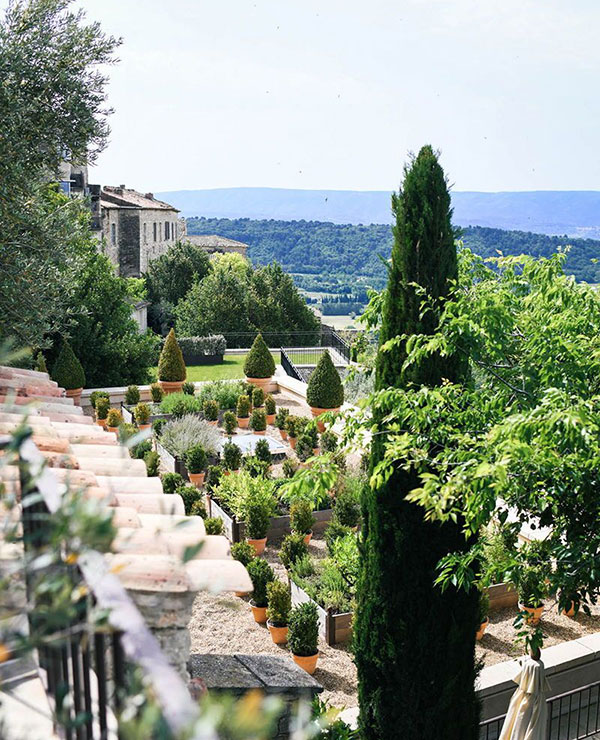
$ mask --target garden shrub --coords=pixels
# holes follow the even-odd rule
[[[152,444],[150,439],[146,439],[130,448],[130,454],[133,459],[144,459],[146,454],[152,450]]]
[[[289,615],[291,611],[291,598],[288,586],[279,580],[275,580],[267,584],[267,617],[271,624],[276,627],[285,627],[288,623]]]
[[[199,337],[183,337],[179,338],[178,343],[184,355],[224,355],[226,348],[226,342],[225,337],[221,334],[216,334]]]
[[[285,478],[292,479],[298,468],[297,464],[292,459],[286,458],[283,462],[282,466],[282,470]]]
[[[322,452],[327,453],[333,453],[337,451],[338,447],[338,440],[337,436],[332,430],[327,430],[321,434],[321,440],[320,438],[321,448]]]
[[[194,445],[201,444],[208,455],[215,455],[219,449],[221,438],[219,431],[216,427],[211,425],[206,421],[195,416],[188,415],[168,422],[162,430],[160,440],[164,448],[171,454],[180,459],[184,458],[186,452]]]
[[[191,511],[191,516],[199,516],[205,520],[209,517],[203,500],[197,500],[192,504]]]
[[[246,566],[253,585],[252,600],[256,606],[263,607],[267,606],[267,585],[275,580],[275,575],[273,570],[269,564],[263,558],[255,558]]]
[[[265,463],[269,466],[272,464],[272,455],[269,446],[269,442],[265,439],[261,439],[257,441],[255,447],[254,454],[257,459]]]
[[[41,351],[37,353],[36,358],[35,369],[39,372],[48,373],[48,371],[43,353]],[[92,405],[94,405],[93,403],[92,401]]]
[[[339,570],[346,584],[353,589],[356,585],[359,573],[359,556],[358,541],[356,535],[352,532],[334,540],[331,547],[331,558]]]
[[[137,385],[129,385],[126,391],[125,396],[125,404],[129,406],[134,406],[139,403],[140,399],[140,393],[139,389]]]
[[[237,401],[237,418],[248,418],[250,414],[250,398],[246,395],[241,395]]]
[[[205,450],[199,443],[190,448],[186,453],[184,457],[186,468],[188,473],[195,474],[201,473],[205,470],[207,462],[207,458]]]
[[[107,426],[112,427],[117,427],[121,424],[123,420],[121,414],[119,410],[115,408],[111,408],[108,412],[107,419]]]
[[[263,408],[265,400],[265,395],[263,389],[258,387],[254,387],[252,394],[252,404],[254,408]]]
[[[271,394],[267,394],[264,401],[265,409],[266,414],[270,416],[276,414],[276,404],[274,399]]]
[[[185,383],[184,381],[182,388],[182,392],[190,396],[194,396],[195,394],[195,386],[193,382],[190,382],[186,381]]]
[[[286,569],[290,569],[296,561],[308,554],[308,548],[304,541],[304,534],[289,534],[291,535],[286,535],[282,541],[279,556],[281,561]]]
[[[181,350],[176,339],[174,329],[171,328],[165,342],[159,358],[158,367],[158,377],[160,381],[171,382],[184,381],[186,377],[186,369]]]
[[[305,427],[308,422],[308,420],[302,417],[295,415],[288,415],[285,423],[285,427],[289,437],[293,438],[297,438],[301,434]]]
[[[194,502],[202,500],[202,495],[196,487],[192,485],[184,485],[184,486],[177,488],[174,493],[180,495],[183,500],[186,515],[191,515]]]
[[[223,418],[223,424],[226,434],[230,436],[233,435],[237,427],[237,420],[236,416],[234,412],[229,410],[224,413]]]
[[[265,431],[267,426],[266,421],[266,415],[263,409],[254,409],[252,412],[250,423],[251,428],[255,431]]]
[[[143,458],[146,465],[147,473],[148,477],[156,477],[159,475],[160,463],[160,457],[158,453],[154,450],[150,450],[145,453]]]
[[[273,482],[261,477],[252,477],[248,471],[243,470],[236,475],[222,476],[218,486],[213,489],[213,497],[236,517],[237,521],[247,521],[250,506],[257,502],[263,502],[270,518],[275,512],[277,503],[274,493],[274,487]]]
[[[110,407],[110,401],[108,397],[102,396],[97,398],[95,407],[97,419],[100,420],[107,419],[108,412]]]
[[[259,540],[266,537],[270,523],[270,517],[272,510],[271,502],[257,499],[249,503],[245,522],[246,526],[246,535],[248,539]]]
[[[490,600],[487,591],[481,591],[479,597],[479,604],[478,621],[480,625],[484,623],[488,617],[489,613],[489,608]]]
[[[223,464],[226,470],[232,471],[236,471],[240,468],[242,461],[242,452],[239,446],[232,442],[228,442],[223,445],[222,454]]]
[[[166,395],[160,403],[160,413],[169,414],[179,418],[189,414],[199,414],[201,411],[201,402],[197,397],[186,394],[182,392],[177,392]]]
[[[360,488],[349,486],[345,486],[336,496],[334,507],[334,516],[337,522],[344,526],[352,528],[357,526],[360,521],[361,513]]]
[[[306,462],[309,458],[313,457],[313,446],[311,437],[305,433],[302,433],[300,437],[298,437],[296,445],[295,452],[297,456],[301,462]]]
[[[329,409],[334,409],[340,407],[344,401],[344,391],[339,374],[332,361],[328,351],[325,351],[321,356],[314,371],[311,375],[307,387],[307,402],[309,406],[318,408]]]
[[[233,544],[231,548],[231,554],[234,559],[242,563],[245,567],[255,558],[255,551],[254,547],[244,540]]]
[[[199,390],[198,395],[202,403],[207,400],[215,400],[221,409],[229,409],[234,410],[239,396],[244,394],[246,390],[246,385],[243,381],[237,380],[218,380],[202,384]]]
[[[217,402],[214,400],[205,400],[203,406],[203,410],[204,416],[207,421],[217,421],[219,408]]]
[[[121,417],[121,422],[119,423],[118,434],[118,439],[120,443],[124,445],[128,443],[131,438],[139,433],[139,431],[135,425],[130,423],[124,423],[122,420],[122,416],[119,409],[119,413]]]
[[[317,608],[315,604],[311,602],[306,602],[295,607],[290,613],[289,622],[288,644],[293,654],[300,656],[311,656],[317,654],[318,644],[318,635],[319,625]]]
[[[222,476],[223,470],[222,466],[217,464],[209,466],[207,473],[206,480],[206,487],[208,491],[212,493],[219,485]]]
[[[137,425],[145,425],[149,423],[150,418],[151,414],[151,410],[148,404],[142,402],[138,402],[134,410],[134,415]]]
[[[96,390],[98,391],[93,391],[90,395],[90,402],[93,408],[96,409],[96,403],[98,399],[103,398],[109,401],[109,407],[110,405],[110,397],[108,392],[104,391],[100,391]]]
[[[75,355],[71,347],[67,342],[63,340],[61,346],[60,350],[53,367],[51,376],[58,384],[58,385],[66,390],[74,390],[85,386],[85,374],[81,364]]]
[[[224,530],[223,529],[223,522],[221,518],[215,517],[207,517],[204,521],[205,529],[207,535],[222,535]]]
[[[324,534],[325,541],[329,552],[332,554],[335,542],[338,539],[352,534],[352,531],[349,527],[342,524],[335,520],[332,520],[326,528]]]
[[[161,403],[164,394],[162,388],[159,383],[152,383],[150,387],[151,398],[153,403]]]
[[[247,378],[269,378],[275,373],[275,363],[271,354],[261,334],[258,334],[254,341],[250,351],[247,356],[244,365],[244,372]]]
[[[164,493],[169,494],[174,493],[176,489],[185,486],[185,481],[182,476],[178,473],[169,472],[161,475],[161,481]]]
[[[290,508],[290,525],[293,533],[298,534],[305,535],[312,531],[313,524],[316,522],[312,512],[312,506],[310,502],[306,500],[300,500],[293,503]]]
[[[168,420],[163,418],[158,418],[153,421],[152,426],[152,430],[154,435],[158,438],[160,438],[162,431],[164,427],[168,422]]]
[[[286,430],[286,426],[287,420],[289,416],[289,409],[284,407],[280,407],[277,411],[276,415],[275,424],[276,427],[281,430]]]
[[[255,478],[259,477],[268,478],[269,476],[269,464],[261,460],[254,455],[246,455],[243,459],[242,468]]]

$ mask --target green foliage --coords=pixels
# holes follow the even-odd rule
[[[121,413],[118,409],[114,408],[110,408],[108,412],[107,417],[107,427],[118,427],[123,421]]]
[[[289,437],[293,438],[297,438],[304,429],[309,420],[302,417],[294,415],[289,414],[285,423],[285,427]]]
[[[338,445],[338,440],[337,436],[332,430],[327,430],[321,434],[321,448],[322,452],[327,453],[333,453],[337,451]]]
[[[157,418],[152,423],[152,430],[154,435],[157,439],[160,438],[162,431],[164,427],[168,422],[168,420],[163,418]]]
[[[174,493],[177,489],[182,487],[185,485],[185,481],[182,476],[178,473],[172,473],[168,472],[170,473],[165,473],[160,476],[163,488],[163,492],[167,494]]]
[[[313,441],[310,435],[302,433],[298,438],[295,450],[297,456],[301,462],[306,462],[309,458],[313,457]]]
[[[248,521],[250,506],[256,503],[264,504],[269,517],[275,513],[277,503],[275,498],[273,481],[260,477],[253,477],[247,470],[242,470],[240,473],[222,477],[218,485],[213,491],[213,497],[230,512],[234,515],[238,521]]]
[[[328,551],[332,554],[334,550],[335,542],[340,538],[342,538],[352,534],[352,530],[350,527],[343,524],[336,519],[333,519],[325,529],[324,537],[327,545]]]
[[[358,729],[352,730],[349,725],[338,717],[340,709],[330,708],[315,695],[312,705],[312,716],[313,720],[321,729],[318,737],[322,740],[359,740]]]
[[[235,410],[238,397],[244,393],[246,384],[242,381],[235,381],[218,380],[202,384],[198,395],[201,401],[214,400],[217,402],[220,409],[228,409]]]
[[[328,351],[323,351],[315,369],[310,376],[307,388],[307,402],[311,407],[327,409],[333,409],[338,408],[343,404],[344,398],[344,392],[340,376],[332,361]]]
[[[153,450],[150,450],[145,453],[143,458],[145,463],[148,477],[156,477],[159,475],[160,465],[160,457],[157,452]]]
[[[237,427],[237,418],[235,413],[230,410],[226,410],[223,416],[223,426],[225,430],[226,434],[230,436],[234,434]]]
[[[285,407],[281,407],[277,410],[275,422],[275,425],[278,429],[287,431],[286,426],[287,420],[289,416],[289,409]]]
[[[195,386],[193,382],[184,382],[182,388],[182,392],[188,395],[193,396],[195,395]]]
[[[222,454],[223,464],[226,470],[233,471],[239,470],[242,460],[242,452],[239,446],[232,442],[228,442],[223,445]]]
[[[360,499],[361,481],[358,481],[358,486],[347,485],[336,495],[334,507],[334,515],[336,520],[341,524],[348,527],[355,527],[359,524],[361,515],[361,504]]]
[[[291,599],[289,587],[285,584],[277,579],[267,584],[267,615],[268,619],[273,626],[280,627],[287,626],[289,615],[291,611]]]
[[[80,388],[85,386],[86,379],[83,367],[75,355],[69,343],[63,340],[61,346],[61,348],[52,369],[52,379],[56,381],[60,387],[70,390]]]
[[[39,372],[49,373],[48,371],[43,353],[41,351],[36,354],[36,358],[35,369]]]
[[[192,485],[184,485],[176,489],[173,493],[180,495],[183,500],[186,515],[192,515],[192,508],[195,502],[202,500],[202,495],[196,487]]]
[[[279,556],[285,568],[289,570],[294,564],[298,560],[304,557],[308,554],[307,546],[304,541],[304,534],[295,534],[287,535],[283,538],[279,552]]]
[[[253,477],[259,477],[268,478],[270,465],[254,455],[246,455],[243,459],[243,468]]]
[[[191,516],[200,516],[204,520],[208,519],[208,515],[204,501],[205,500],[197,500],[192,504],[191,511]]]
[[[262,388],[254,387],[252,395],[252,404],[254,408],[260,408],[264,406],[265,395]]]
[[[298,466],[295,461],[287,457],[283,462],[282,466],[282,470],[285,478],[291,479],[295,474],[298,468]]]
[[[237,406],[237,418],[248,418],[250,413],[250,398],[246,395],[242,395],[238,397]]]
[[[253,585],[253,601],[256,606],[263,607],[267,607],[267,585],[275,580],[275,575],[273,570],[269,564],[263,559],[259,558],[255,558],[246,566]]]
[[[231,548],[231,554],[234,559],[242,563],[246,567],[254,559],[255,555],[254,547],[244,540],[233,544]]]
[[[125,401],[126,405],[133,406],[139,403],[140,399],[140,392],[138,386],[134,385],[130,385],[127,389],[125,395]]]
[[[219,408],[217,402],[214,400],[205,400],[203,406],[203,413],[206,420],[211,421],[218,421],[218,416]]]
[[[297,470],[294,476],[283,484],[280,489],[280,498],[287,503],[291,504],[300,499],[307,500],[311,503],[313,510],[320,510],[330,499],[330,493],[334,488],[339,476],[339,466],[335,460],[328,455],[320,455],[312,460],[310,467]]]
[[[110,408],[110,401],[108,397],[102,396],[97,398],[95,406],[96,414],[98,420],[106,419]]]
[[[478,620],[480,624],[484,623],[488,617],[489,613],[489,607],[490,601],[489,596],[486,591],[481,591],[479,598],[479,603]]]
[[[135,459],[143,459],[147,452],[152,451],[152,442],[148,438],[129,448],[131,457]],[[126,442],[133,434],[129,435],[129,430],[127,430],[127,434],[123,434],[123,431],[126,425],[121,425],[119,432],[125,439]]]
[[[267,415],[272,415],[276,413],[276,404],[274,399],[271,394],[267,394],[264,401],[265,407],[265,411]]]
[[[213,492],[218,486],[220,482],[222,476],[223,470],[222,466],[217,464],[209,466],[207,473],[206,480],[206,486],[208,491]]]
[[[96,403],[98,399],[103,398],[110,400],[109,392],[104,391],[93,391],[90,395],[90,402],[93,408],[96,409]]]
[[[317,653],[318,639],[318,615],[316,605],[311,602],[306,602],[295,607],[290,613],[289,622],[288,644],[293,654],[300,656],[311,656]]]
[[[207,461],[207,456],[204,448],[200,445],[195,445],[186,452],[184,459],[188,473],[197,474],[201,473],[206,469]]]
[[[191,414],[199,414],[202,408],[200,398],[182,392],[180,393],[172,393],[165,396],[160,404],[160,412],[166,414],[171,414],[175,417],[179,418]]]
[[[305,535],[312,531],[313,524],[316,522],[312,512],[312,508],[310,502],[305,500],[299,500],[290,506],[290,525],[293,533],[298,534]]]
[[[207,536],[208,535],[222,535],[224,530],[223,529],[223,523],[222,519],[215,517],[207,517],[204,521]]]
[[[270,518],[272,510],[271,502],[267,500],[258,499],[256,500],[251,500],[248,505],[246,518],[245,522],[246,526],[246,534],[249,539],[259,540],[266,537],[270,524]]]
[[[256,337],[244,363],[244,372],[247,378],[269,378],[275,373],[275,364],[271,354],[261,334],[258,334]]]
[[[272,454],[271,454],[268,441],[265,439],[260,439],[256,442],[254,453],[256,457],[259,460],[269,466],[272,464]]]
[[[139,402],[134,410],[135,419],[138,425],[144,425],[149,423],[150,418],[151,414],[151,410],[148,404],[141,402]]]
[[[258,409],[254,408],[252,412],[250,420],[250,427],[255,431],[265,431],[267,426],[266,421],[266,415],[263,409]]]
[[[162,388],[159,383],[152,383],[150,387],[151,396],[152,402],[157,403],[161,403],[164,394]]]
[[[159,380],[170,382],[180,381],[184,381],[186,377],[186,369],[182,354],[176,339],[174,330],[171,329],[166,339],[158,361],[158,376]]]

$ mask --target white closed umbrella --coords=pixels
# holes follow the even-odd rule
[[[536,657],[526,656],[520,661],[520,670],[513,679],[518,687],[511,699],[499,740],[544,740],[547,721],[546,693],[549,688],[545,676],[545,669],[537,651]]]

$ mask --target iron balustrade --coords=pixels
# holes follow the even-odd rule
[[[280,351],[281,361],[281,365],[286,374],[291,377],[301,381],[303,380],[302,376],[297,368],[293,362],[288,355],[285,349],[281,348]]]

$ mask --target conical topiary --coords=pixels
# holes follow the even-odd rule
[[[71,390],[83,388],[85,384],[85,374],[81,364],[75,355],[71,347],[67,342],[63,340],[59,354],[54,364],[51,376],[58,384],[58,385],[66,390]]]
[[[339,408],[343,403],[344,399],[344,392],[340,376],[332,361],[328,351],[325,351],[321,356],[314,371],[310,377],[307,388],[307,401],[308,405],[314,408],[333,409]]]
[[[171,329],[167,337],[159,358],[158,367],[158,376],[159,380],[167,382],[177,382],[184,381],[186,377],[186,368],[182,353],[175,336],[174,329]]]
[[[36,356],[36,365],[35,369],[39,372],[48,373],[47,367],[44,356],[40,350]]]
[[[275,373],[275,363],[271,354],[261,334],[258,334],[246,359],[244,365],[244,372],[247,378],[269,378]]]

